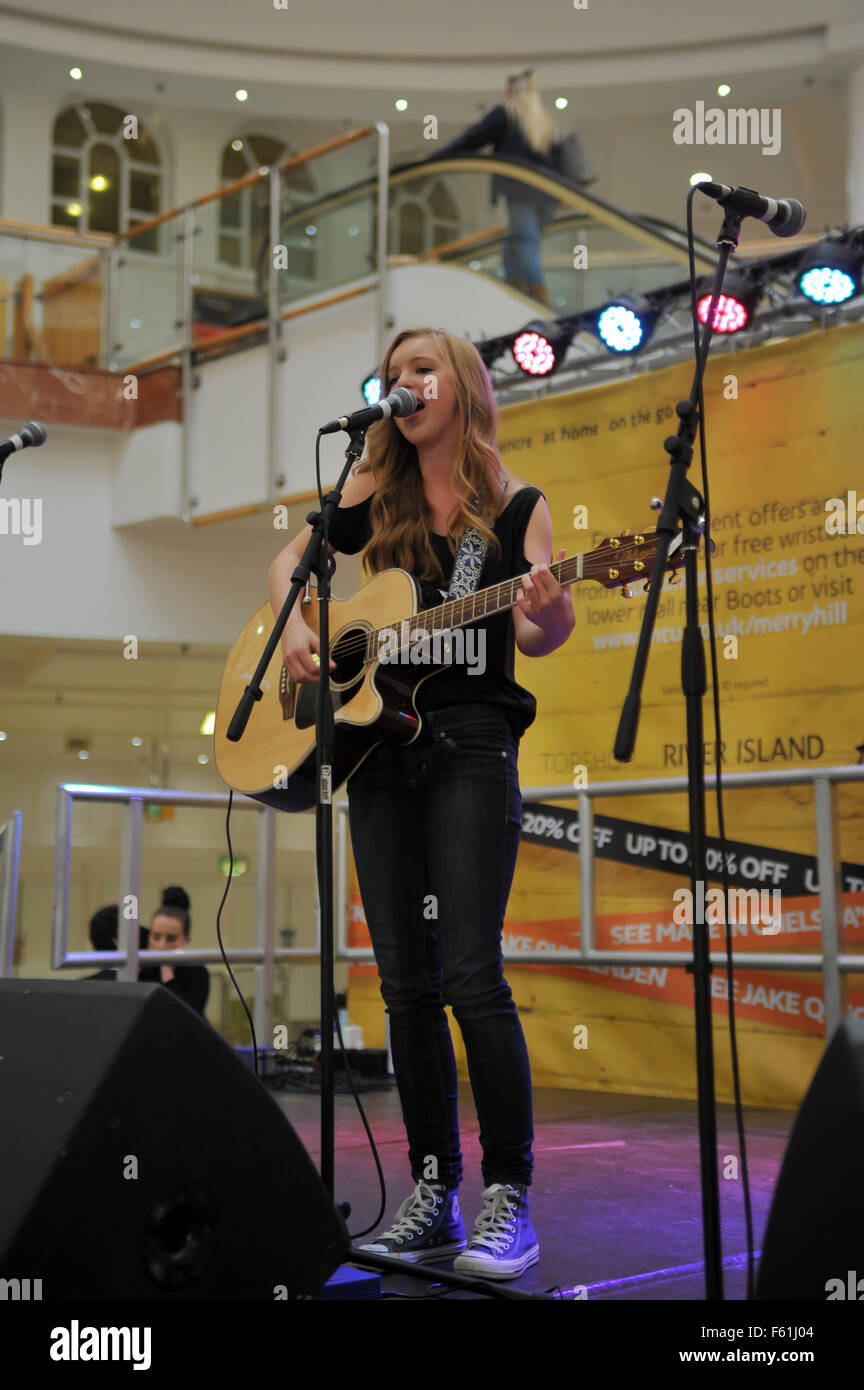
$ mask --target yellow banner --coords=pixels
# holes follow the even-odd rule
[[[858,763],[864,743],[864,480],[859,443],[864,425],[864,326],[826,330],[765,348],[711,356],[705,387],[723,768],[750,771]],[[631,584],[632,598],[583,580],[573,586],[577,625],[567,645],[544,659],[517,657],[516,678],[537,696],[538,717],[521,742],[520,779],[523,788],[686,775],[686,726],[680,674],[684,587],[666,581],[661,595],[634,757],[625,767],[611,757],[620,713],[628,687],[645,599],[639,584]],[[693,366],[686,362],[624,382],[502,409],[499,446],[510,473],[545,492],[554,524],[554,550],[588,551],[625,531],[642,534],[657,522],[649,501],[665,494],[670,461],[662,442],[678,428],[673,406],[689,394]],[[684,1096],[695,1095],[691,976],[658,958],[655,967],[506,967],[531,1050],[534,1083]],[[739,1046],[745,1102],[797,1106],[824,1047],[822,991],[818,972],[748,972],[739,979]],[[651,924],[672,922],[673,894],[689,883],[686,866],[660,862],[661,849],[643,859],[603,859],[599,840],[594,882],[599,944],[630,949],[652,942]],[[529,935],[533,943],[579,940],[579,857],[560,832],[541,844],[523,840],[505,925],[505,942]],[[814,858],[816,846],[812,788],[792,786],[725,793],[726,836],[742,845],[741,862],[776,866],[784,855]],[[679,835],[689,827],[686,793],[604,799],[594,805],[608,820],[647,827],[629,842],[662,845],[663,827]],[[799,884],[756,949],[786,953],[818,950],[818,933],[801,934],[801,919],[819,907],[816,895]],[[864,796],[856,785],[838,792],[842,858],[853,866],[864,862]],[[725,974],[716,970],[712,981],[718,1098],[731,1099]],[[352,982],[351,1010],[374,1037],[384,1036],[376,981],[360,976]],[[703,703],[706,771],[713,771],[715,755],[710,659],[706,642],[708,689]],[[860,975],[843,991],[846,1012],[864,1014]],[[846,918],[853,921],[864,882],[847,876]],[[706,797],[709,836],[718,833],[712,792]],[[703,492],[698,447],[688,477]],[[542,802],[574,810],[574,801],[544,793]],[[700,617],[708,614],[703,560],[700,578]],[[465,1055],[453,1029],[462,1076],[467,1076]],[[842,948],[860,950],[855,930]],[[689,949],[688,928],[676,949]]]

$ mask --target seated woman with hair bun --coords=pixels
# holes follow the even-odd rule
[[[191,927],[189,913],[190,899],[182,887],[174,886],[163,889],[161,905],[152,916],[149,932],[149,950],[184,949],[189,946]],[[139,982],[161,983],[191,1008],[204,1016],[210,985],[209,972],[203,964],[173,966],[169,963],[143,966],[139,972]]]

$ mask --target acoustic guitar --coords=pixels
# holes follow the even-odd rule
[[[417,737],[423,723],[415,703],[419,686],[458,660],[460,630],[515,606],[522,575],[429,608],[420,609],[420,592],[413,577],[402,569],[391,569],[373,577],[348,600],[331,599],[329,608],[331,655],[336,665],[330,677],[330,696],[335,711],[331,791],[337,790],[379,742],[386,740],[407,744]],[[296,683],[288,677],[278,645],[262,682],[262,699],[255,704],[241,740],[229,741],[226,733],[237,706],[253,674],[275,619],[269,602],[253,614],[232,648],[219,690],[214,731],[214,754],[219,775],[229,787],[277,808],[300,812],[315,806],[316,774],[315,714],[318,683]],[[562,586],[586,579],[630,595],[626,585],[651,573],[657,546],[657,532],[633,535],[626,531],[618,537],[608,538],[593,550],[550,564],[549,569]],[[318,634],[318,602],[299,598],[302,616],[311,630]],[[684,563],[678,535],[668,558],[666,571],[675,571]]]

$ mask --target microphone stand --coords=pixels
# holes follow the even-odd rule
[[[318,580],[320,673],[316,715],[316,859],[320,915],[321,987],[321,1178],[332,1201],[334,1192],[333,955],[334,951],[333,885],[332,765],[334,725],[329,672],[330,652],[329,625],[330,577],[331,563],[324,543],[331,521],[340,505],[343,487],[351,468],[362,456],[365,444],[366,426],[350,430],[345,464],[335,487],[327,496],[321,512],[310,512],[306,518],[313,530],[302,556],[291,576],[291,587],[249,684],[245,689],[225,736],[236,743],[241,738],[255,703],[262,698],[261,683],[298,596],[314,571]],[[345,1219],[350,1215],[349,1203],[340,1203],[337,1208]]]
[[[742,215],[727,208],[716,244],[720,251],[703,338],[698,351],[690,397],[675,406],[679,421],[678,433],[664,440],[664,448],[670,456],[670,469],[665,496],[657,523],[658,543],[629,690],[622,709],[613,754],[618,762],[628,762],[633,754],[640,709],[640,698],[668,553],[681,525],[685,560],[686,620],[682,640],[682,688],[686,702],[691,896],[693,924],[693,963],[686,968],[693,973],[705,1284],[707,1300],[723,1300],[710,976],[712,971],[704,909],[706,874],[706,828],[703,747],[702,698],[706,690],[705,656],[698,616],[697,554],[700,543],[704,501],[687,477],[699,420],[698,401],[713,329],[714,314],[731,251],[739,245]]]

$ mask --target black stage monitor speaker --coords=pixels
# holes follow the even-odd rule
[[[792,1130],[775,1191],[765,1236],[756,1289],[756,1299],[826,1301],[832,1299],[864,1299],[864,1201],[860,1190],[864,1166],[864,1022],[847,1020],[836,1030],[813,1079]]]
[[[0,980],[0,1279],[40,1282],[42,1299],[267,1299],[314,1297],[349,1252],[349,1236],[310,1159],[274,1099],[208,1023],[159,985],[53,980]]]

